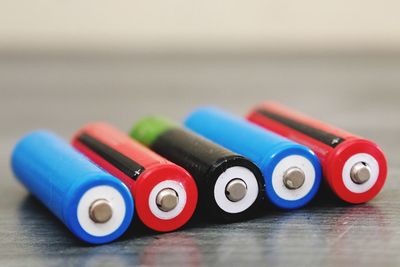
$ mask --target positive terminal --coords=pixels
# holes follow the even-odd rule
[[[286,188],[291,189],[289,190],[294,190],[299,188],[304,184],[305,180],[305,175],[303,171],[299,168],[295,167],[291,167],[293,168],[290,168],[284,173],[283,178],[283,182]]]
[[[226,196],[229,200],[233,202],[237,202],[243,199],[245,196],[247,192],[247,186],[245,182],[242,179],[236,178],[232,180],[227,184],[225,191]]]
[[[98,199],[92,203],[89,209],[89,215],[92,221],[96,223],[105,223],[109,221],[111,219],[113,212],[112,208],[110,204],[107,200],[103,199]]]
[[[371,175],[371,170],[367,163],[363,162],[357,162],[352,168],[350,172],[350,176],[353,182],[357,184],[363,184],[369,180]]]
[[[168,212],[172,210],[177,206],[179,199],[178,195],[176,191],[170,188],[165,188],[158,193],[156,199],[156,203],[159,209],[165,212]]]

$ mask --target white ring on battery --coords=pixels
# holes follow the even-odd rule
[[[354,155],[348,159],[344,165],[342,173],[343,182],[348,190],[354,193],[363,193],[367,191],[373,187],[377,181],[379,174],[379,165],[377,161],[374,157],[369,154],[365,153],[360,153]],[[352,167],[359,162],[365,162],[370,168],[371,172],[369,180],[362,184],[357,184],[353,182],[350,175]]]
[[[314,167],[310,160],[303,156],[297,155],[292,155],[281,159],[275,167],[272,174],[272,185],[275,192],[279,197],[285,200],[293,201],[298,200],[306,196],[312,189],[314,185],[316,176],[315,168]],[[285,185],[283,179],[285,173],[288,169],[296,167],[302,170],[305,176],[305,179],[303,185],[297,189],[288,189]]]
[[[218,206],[223,210],[228,213],[239,213],[244,211],[250,207],[256,201],[260,188],[259,190],[257,179],[252,171],[247,168],[240,166],[235,166],[229,168],[221,174],[217,179],[214,188],[214,197]],[[247,186],[247,190],[246,194],[243,199],[236,202],[232,202],[227,198],[225,190],[228,183],[234,179],[240,179],[244,181]]]
[[[115,188],[111,186],[105,185],[100,185],[92,188],[85,192],[79,201],[77,209],[77,218],[80,225],[84,231],[93,236],[100,237],[106,236],[111,234],[116,231],[120,227],[124,220],[126,212],[126,206],[125,201],[121,193]],[[107,222],[103,223],[95,223],[90,217],[89,210],[92,203],[99,199],[103,199],[107,201],[112,208],[112,216]]]
[[[148,202],[150,209],[154,216],[160,219],[167,220],[172,219],[178,216],[182,211],[185,208],[187,196],[184,188],[181,183],[173,180],[167,180],[159,183],[153,188],[149,196]],[[161,210],[157,205],[157,196],[159,192],[167,188],[171,188],[177,193],[178,197],[178,201],[177,206],[173,209],[167,212]]]

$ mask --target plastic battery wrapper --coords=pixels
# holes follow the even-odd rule
[[[96,244],[108,243],[116,239],[126,231],[130,224],[134,211],[133,201],[128,189],[121,181],[98,167],[66,142],[51,132],[45,131],[35,131],[22,138],[16,146],[12,155],[12,169],[18,180],[78,237],[85,242]]]
[[[254,108],[247,116],[248,120],[260,126],[311,148],[317,155],[321,162],[326,183],[337,196],[344,201],[355,204],[367,202],[375,197],[381,190],[385,182],[387,174],[387,163],[384,155],[381,149],[373,142],[332,126],[313,119],[292,110],[276,103],[264,103]]]
[[[176,123],[165,118],[159,117],[147,117],[137,123],[131,132],[131,136],[166,158],[183,167],[192,174],[198,186],[199,192],[199,214],[207,216],[210,219],[216,221],[234,221],[248,218],[254,216],[259,211],[262,206],[263,198],[263,179],[258,167],[249,160],[238,154],[230,151],[182,127]]]
[[[319,161],[316,156],[310,149],[246,121],[240,118],[218,109],[210,107],[198,109],[190,114],[186,119],[185,124],[188,128],[209,139],[225,147],[250,159],[260,168],[265,180],[265,190],[268,200],[277,207],[285,209],[293,209],[301,207],[305,205],[311,201],[319,189],[321,177],[321,169]]]
[[[126,184],[130,190],[135,200],[137,214],[143,224],[153,230],[161,232],[166,232],[175,230],[186,224],[194,213],[196,207],[198,194],[196,185],[190,174],[184,169],[169,161],[137,142],[133,140],[125,133],[106,123],[93,123],[85,126],[77,132],[72,141],[73,146],[83,153],[98,165],[112,174]]]

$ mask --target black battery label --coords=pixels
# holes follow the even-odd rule
[[[255,111],[265,117],[271,119],[306,135],[318,141],[334,148],[345,140],[345,139],[325,131],[305,124],[291,119],[267,110],[265,109],[259,109]]]
[[[113,148],[105,144],[93,137],[85,133],[84,133],[78,137],[79,142],[80,142],[95,153],[111,164],[132,179],[136,180],[145,169],[145,168],[135,161],[127,157],[119,152]]]
[[[151,146],[151,149],[175,163],[183,167],[196,177],[203,177],[210,169],[214,164],[234,155],[235,154],[212,142],[192,132],[177,126],[176,128],[171,128],[160,135]]]

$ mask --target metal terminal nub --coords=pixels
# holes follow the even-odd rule
[[[290,189],[291,190],[299,189],[304,183],[305,181],[305,175],[303,171],[299,168],[297,167],[294,167],[287,169],[283,176],[283,182],[286,188]]]
[[[91,205],[89,209],[89,215],[91,220],[96,223],[105,223],[107,222],[111,219],[113,212],[112,208],[110,204],[107,200],[103,199],[99,199],[94,201]]]
[[[237,202],[241,200],[246,196],[247,192],[247,185],[242,179],[236,178],[235,178],[228,183],[225,189],[225,193],[227,198],[231,201],[233,202]]]
[[[353,182],[357,184],[363,184],[369,180],[371,176],[371,170],[367,163],[363,162],[357,162],[352,168],[350,172],[350,176]]]
[[[168,212],[174,209],[178,204],[179,199],[178,195],[176,191],[170,188],[165,188],[158,193],[156,199],[156,203],[158,207],[161,211]]]

